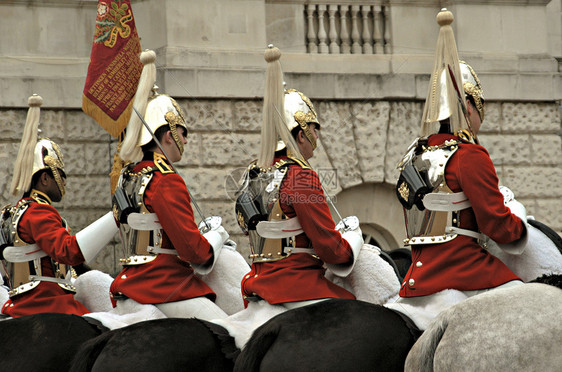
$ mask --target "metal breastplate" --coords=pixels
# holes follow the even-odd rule
[[[150,167],[145,168],[138,172],[132,172],[134,165],[130,164],[121,173],[113,200],[113,209],[116,219],[120,221],[120,225],[119,229],[123,248],[123,256],[119,261],[124,265],[138,265],[153,261],[160,252],[162,230],[153,213],[149,213],[144,203],[144,194],[153,177],[155,169]],[[173,254],[176,250],[168,250]]]
[[[459,140],[448,140],[441,146],[425,146],[417,143],[406,155],[400,165],[401,174],[397,186],[397,195],[404,208],[407,238],[404,242],[406,245],[413,244],[437,244],[447,242],[456,238],[463,230],[458,228],[460,223],[459,218],[460,211],[472,206],[463,192],[455,193],[447,186],[445,178],[445,170],[447,163],[458,149]]]
[[[279,200],[281,184],[288,170],[288,165],[292,164],[292,160],[281,161],[266,169],[258,167],[254,164],[250,165],[243,178],[243,183],[237,194],[236,209],[238,223],[245,234],[249,236],[252,262],[265,262],[281,260],[292,253],[302,252],[304,250],[295,247],[295,241],[294,237],[303,232],[297,218],[288,219],[281,209]],[[309,253],[313,253],[311,248]]]
[[[2,211],[0,217],[0,228],[3,232],[2,244],[1,248],[7,257],[2,260],[2,274],[10,289],[9,294],[12,297],[29,291],[38,286],[41,281],[48,281],[57,283],[61,288],[74,293],[75,289],[71,282],[71,278],[76,276],[76,274],[70,265],[61,264],[51,258],[35,244],[30,245],[20,238],[18,232],[18,227],[22,217],[27,210],[32,201],[26,200],[21,202],[14,207],[5,207]],[[41,263],[42,257],[48,257],[52,266],[54,277],[49,277],[43,276]],[[7,259],[14,256],[24,257],[16,260]],[[17,253],[21,250],[20,254],[15,255],[12,253]]]

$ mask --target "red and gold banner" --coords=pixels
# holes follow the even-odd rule
[[[83,95],[83,101],[82,108],[85,113],[95,119],[97,123],[114,137],[118,137],[126,127],[132,111],[133,98],[135,94],[140,76],[143,67],[139,57],[141,51],[140,42],[135,25],[130,0],[99,0],[97,10],[96,27],[89,65]]]

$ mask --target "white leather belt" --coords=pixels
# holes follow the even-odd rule
[[[49,255],[34,243],[30,245],[20,246],[17,247],[11,246],[6,247],[3,253],[5,259],[10,262],[26,262],[31,261],[35,259],[45,257]]]
[[[284,252],[289,254],[300,253],[305,253],[313,255],[317,255],[316,254],[313,248],[301,248],[289,247],[285,247],[284,250]]]
[[[423,199],[423,203],[425,207],[429,210],[434,211],[457,211],[469,208],[471,207],[471,204],[464,192],[460,192],[456,193],[427,193]]]
[[[471,237],[481,240],[487,239],[485,235],[474,231],[460,228],[456,227],[448,226],[446,228],[446,232],[449,233],[468,236]]]
[[[68,285],[68,286],[72,286],[72,282],[70,280],[58,278],[42,276],[34,275],[30,275],[29,278],[30,281],[44,281],[51,282]]]
[[[303,233],[302,228],[298,220],[299,219],[295,217],[290,219],[275,221],[262,221],[257,224],[256,229],[257,232],[261,237],[275,239],[292,237]]]
[[[178,255],[177,251],[175,249],[171,249],[163,248],[156,246],[157,247],[152,246],[148,246],[147,249],[148,252],[152,253],[163,254]]]
[[[127,224],[132,228],[136,230],[146,231],[163,229],[155,213],[132,213],[128,215]]]

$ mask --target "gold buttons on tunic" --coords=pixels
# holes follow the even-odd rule
[[[422,265],[423,265],[421,261],[417,261],[416,263],[416,267],[422,267]]]
[[[415,280],[413,279],[409,279],[408,282],[409,286],[414,286],[415,282]]]

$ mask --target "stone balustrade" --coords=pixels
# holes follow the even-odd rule
[[[307,46],[308,53],[331,54],[390,54],[390,29],[387,25],[389,7],[380,3],[359,5],[353,4],[329,4],[312,2],[312,3],[303,4],[305,17]]]

